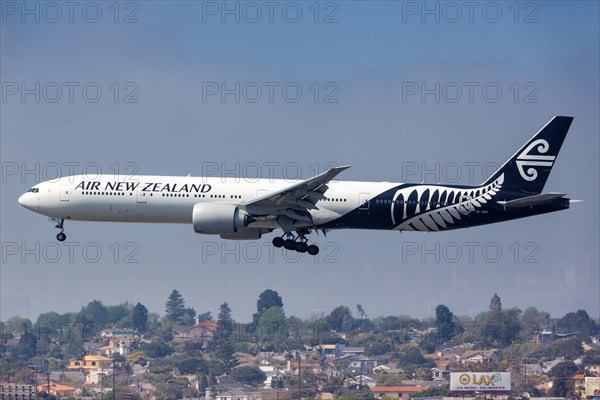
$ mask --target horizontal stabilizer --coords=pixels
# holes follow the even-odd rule
[[[534,206],[549,202],[562,197],[566,195],[565,193],[543,193],[541,194],[519,198],[514,200],[506,201],[498,201],[497,203],[507,208],[517,208]]]

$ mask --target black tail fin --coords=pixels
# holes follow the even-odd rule
[[[502,189],[527,194],[537,194],[541,193],[554,163],[574,117],[555,116],[482,185],[488,185],[504,174]]]

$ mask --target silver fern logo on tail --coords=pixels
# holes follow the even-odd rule
[[[447,229],[465,218],[470,213],[483,207],[483,205],[492,200],[500,190],[504,182],[504,173],[493,182],[485,186],[460,189],[461,188],[439,187],[434,188],[443,192],[438,201],[432,206],[428,201],[423,207],[414,209],[414,215],[407,215],[406,208],[407,201],[404,201],[403,221],[393,229],[401,231],[437,231]],[[392,223],[396,226],[396,220],[394,217],[394,207],[395,201],[403,190],[398,190],[395,195],[392,204]],[[419,206],[422,201],[422,195],[427,188],[426,186],[418,189],[416,201]],[[408,192],[406,192],[405,199],[409,198]],[[408,188],[413,191],[417,189]]]
[[[553,164],[556,157],[549,155],[542,155],[547,153],[550,148],[548,141],[543,139],[539,139],[532,142],[518,157],[516,161],[517,167],[521,177],[527,181],[534,181],[538,176],[538,172],[536,167],[552,167]],[[533,155],[529,153],[535,148],[540,155]],[[523,167],[529,167],[525,170]]]

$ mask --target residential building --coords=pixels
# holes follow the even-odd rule
[[[174,337],[174,341],[177,342],[193,341],[205,343],[213,339],[218,325],[211,321],[203,321],[193,326],[174,326],[172,329]]]
[[[58,384],[50,381],[50,385],[46,384],[41,385],[37,386],[38,392],[45,392],[54,395],[62,397],[68,396],[72,396],[76,389],[72,387],[65,385]]]
[[[390,397],[407,399],[412,395],[420,393],[425,391],[429,388],[426,387],[408,386],[375,386],[371,390],[376,398]]]
[[[447,371],[450,364],[457,362],[459,358],[457,354],[453,352],[438,352],[436,353],[426,354],[423,356],[427,359],[431,359],[434,363],[436,368],[442,370]]]
[[[126,328],[116,328],[112,327],[114,328],[103,329],[100,336],[103,338],[124,338],[133,337],[136,335],[136,331],[132,329]]]
[[[366,386],[370,388],[372,388],[376,386],[376,378],[375,376],[363,375],[359,375],[346,379],[344,382],[347,387]]]
[[[70,359],[68,369],[95,369],[100,367],[104,368],[110,366],[112,363],[112,359],[101,355],[86,355],[83,360],[74,359]]]
[[[482,363],[490,361],[496,361],[499,359],[499,355],[498,350],[494,349],[489,350],[475,350],[467,351],[461,355],[460,359],[460,363],[464,364],[467,363]]]
[[[0,400],[31,400],[35,399],[36,395],[34,386],[29,384],[20,384],[4,382],[0,382]]]

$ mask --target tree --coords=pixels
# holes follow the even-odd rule
[[[418,347],[412,346],[407,348],[399,354],[398,363],[398,367],[409,373],[416,371],[417,368],[430,368],[434,366],[433,361],[424,357]]]
[[[130,317],[131,313],[131,308],[130,304],[126,302],[122,304],[111,306],[106,306],[107,316],[107,323],[114,324],[122,324]]]
[[[108,318],[108,312],[106,308],[101,301],[97,300],[93,300],[83,307],[80,312],[80,316],[84,317],[89,321],[95,324],[99,327],[103,325],[107,322]]]
[[[489,309],[491,313],[498,314],[502,312],[502,305],[500,297],[495,292],[490,302],[490,304]]]
[[[260,318],[264,312],[268,310],[273,307],[283,307],[282,299],[276,291],[269,289],[267,289],[260,294],[257,303],[257,313],[253,314],[253,321],[254,325],[258,325]]]
[[[261,315],[259,322],[259,332],[260,336],[259,339],[263,342],[271,343],[276,345],[279,344],[286,339],[283,333],[285,325],[285,315],[283,309],[280,307],[272,307]]]
[[[574,382],[571,377],[577,372],[577,366],[571,361],[565,361],[567,362],[562,362],[556,365],[549,371],[549,375],[553,380],[553,384],[550,393],[551,396],[560,397],[566,397],[574,388]]]
[[[144,344],[141,349],[151,358],[159,358],[164,357],[173,353],[173,349],[169,345],[164,342],[159,340],[155,340],[150,343]]]
[[[598,329],[593,319],[591,319],[585,310],[579,310],[576,312],[572,312],[568,313],[558,320],[556,322],[556,328],[562,333],[578,333],[581,339],[586,338],[597,333]]]
[[[206,370],[206,363],[203,359],[199,358],[188,358],[175,363],[175,365],[181,375],[194,374],[198,373],[199,370]]]
[[[264,311],[268,310],[272,307],[283,307],[282,299],[276,291],[269,289],[267,289],[260,294],[257,303],[257,311],[261,316]]]
[[[455,336],[456,330],[456,326],[453,320],[453,314],[446,305],[438,305],[436,308],[436,315],[437,335],[440,343],[446,342],[450,340]]]
[[[182,296],[179,291],[173,290],[169,296],[166,305],[166,312],[168,319],[172,322],[178,323],[180,322],[185,310],[185,302]]]
[[[196,312],[194,308],[185,308],[183,311],[181,319],[181,324],[184,325],[191,326],[189,325],[194,325],[195,323]]]
[[[231,371],[231,378],[238,383],[246,384],[255,386],[261,384],[266,380],[266,376],[264,372],[260,370],[260,368],[256,366],[244,366],[236,368]]]
[[[356,307],[358,315],[360,319],[367,319],[367,315],[362,305],[361,304],[357,304]]]
[[[198,314],[198,321],[201,322],[208,321],[212,321],[214,320],[211,312],[209,311],[206,312],[201,314]]]
[[[233,355],[235,354],[235,349],[231,341],[225,341],[224,343],[216,347],[215,351],[215,355],[218,360],[222,363],[226,371],[230,371],[232,369],[237,366],[238,362],[237,358]]]
[[[222,340],[226,340],[233,331],[234,329],[234,322],[231,316],[232,311],[230,307],[226,301],[225,303],[221,304],[219,312],[217,321],[218,331],[218,337]]]
[[[131,312],[131,318],[134,329],[136,329],[143,332],[146,328],[146,324],[148,320],[148,311],[145,306],[138,302],[133,308]]]
[[[337,331],[343,331],[347,328],[352,326],[353,319],[350,309],[346,306],[338,306],[332,310],[330,314],[325,318],[327,322],[331,328]]]

